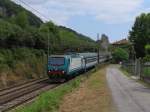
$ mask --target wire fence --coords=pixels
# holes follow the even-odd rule
[[[136,76],[145,81],[150,83],[150,62],[143,62],[142,60],[138,59],[136,61],[132,61],[124,62],[122,65],[123,68],[131,74],[131,75]]]

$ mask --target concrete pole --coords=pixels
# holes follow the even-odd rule
[[[98,46],[98,52],[97,50],[98,56],[98,61],[97,61],[99,65],[100,61],[100,44],[99,33],[97,34]]]

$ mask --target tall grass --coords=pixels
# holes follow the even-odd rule
[[[38,50],[26,48],[14,48],[10,49],[0,49],[0,86],[2,87],[11,85],[19,82],[19,81],[31,79],[36,78],[40,78],[45,76],[46,74],[46,55],[43,50]]]

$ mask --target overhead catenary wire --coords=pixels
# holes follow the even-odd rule
[[[50,19],[40,12],[27,3],[25,1],[21,0],[15,0],[23,4],[28,7],[33,11],[31,12],[36,12],[38,14],[47,21],[50,21]]]

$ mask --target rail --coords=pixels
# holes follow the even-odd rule
[[[2,91],[1,89],[0,96],[0,112],[4,112],[13,108],[21,104],[26,103],[26,102],[31,100],[38,96],[41,92],[46,91],[53,88],[57,87],[60,84],[52,84],[48,83],[48,79],[41,79],[38,81],[34,81],[27,84],[15,87],[9,90],[6,90]]]

